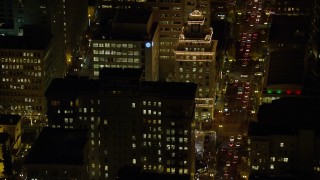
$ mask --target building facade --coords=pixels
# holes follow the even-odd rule
[[[97,1],[97,9],[122,9],[139,8],[143,8],[152,9],[155,17],[155,21],[159,23],[160,47],[159,45],[160,50],[159,54],[160,62],[160,80],[165,80],[169,75],[173,73],[174,69],[174,55],[173,51],[175,48],[175,44],[178,39],[181,32],[182,28],[187,21],[189,13],[196,9],[200,10],[206,18],[206,22],[210,23],[211,19],[210,1],[206,0],[197,1],[193,0],[171,0],[167,1],[161,0],[157,0],[127,1],[118,1],[114,0],[110,1],[102,0]]]
[[[195,99],[196,105],[195,115],[195,119],[200,122],[203,121],[212,121],[214,113],[214,106],[216,90],[216,76],[217,72],[216,67],[216,56],[217,40],[212,40],[213,29],[205,27],[205,22],[204,17],[200,11],[195,10],[190,14],[187,26],[183,28],[183,30],[177,43],[177,49],[174,50],[175,56],[175,73],[174,77],[175,81],[180,82],[192,82],[198,84],[197,94]]]
[[[135,166],[140,167],[145,172],[151,172],[169,174],[184,174],[189,175],[193,178],[195,169],[194,164],[194,124],[193,120],[194,114],[194,97],[196,90],[196,85],[192,83],[175,83],[163,82],[141,81],[141,70],[135,69],[126,69],[104,68],[100,72],[100,77],[98,80],[90,79],[55,79],[48,90],[46,95],[48,102],[48,112],[49,126],[57,128],[84,128],[89,129],[89,167],[90,179],[115,179],[120,168],[124,166]]]
[[[17,113],[23,115],[32,113],[44,115],[46,111],[46,101],[44,95],[46,89],[54,76],[53,75],[55,71],[53,64],[51,40],[51,37],[46,35],[42,36],[38,34],[38,39],[34,39],[34,37],[16,36],[4,36],[0,38],[0,51],[1,71],[0,75],[1,79],[0,96],[0,102],[2,110],[12,113]]]
[[[269,104],[264,104],[259,107],[257,122],[250,122],[248,128],[248,160],[249,174],[253,177],[264,177],[267,179],[273,177],[290,177],[290,179],[319,179],[320,175],[319,152],[320,145],[319,128],[319,123],[313,117],[317,116],[319,107],[319,98],[307,96],[305,97],[284,97],[273,101]]]
[[[159,80],[159,31],[158,24],[153,22],[153,16],[151,11],[133,11],[129,12],[129,10],[120,10],[115,12],[112,18],[112,23],[101,24],[101,26],[108,26],[112,29],[98,31],[94,34],[91,42],[93,62],[93,78],[99,78],[99,69],[106,67],[107,68],[128,68],[143,69],[143,80],[154,81]],[[104,27],[99,28],[104,29]]]

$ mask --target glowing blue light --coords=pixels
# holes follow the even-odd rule
[[[149,48],[151,47],[151,43],[150,42],[146,42],[145,45],[148,49]]]

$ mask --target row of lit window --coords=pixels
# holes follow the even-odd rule
[[[95,141],[93,140],[91,140],[91,145],[94,146],[95,145]],[[99,139],[98,142],[97,140],[99,147],[101,143],[101,142]]]
[[[152,120],[148,119],[150,120],[145,120],[143,121],[149,124],[161,124],[161,120]]]
[[[1,62],[4,63],[29,63],[27,64],[32,63],[38,64],[42,62],[41,61],[40,59],[29,58],[31,59],[22,58],[24,59],[20,58],[1,58]]]
[[[23,76],[32,77],[42,77],[42,73],[40,72],[25,72],[24,71]],[[13,78],[2,78],[2,82],[13,82]]]
[[[170,137],[166,137],[166,141],[169,142],[175,142],[176,138],[177,137],[170,136],[172,137],[168,136]],[[188,138],[179,138],[179,143],[188,143]]]
[[[92,171],[91,174],[92,176],[96,176],[96,172],[94,171]],[[105,173],[105,176],[103,177],[108,178],[109,174],[108,176],[108,173]],[[98,172],[99,174],[97,175],[101,176],[101,172],[99,170]]]
[[[166,172],[168,173],[175,174],[176,168],[166,168]],[[185,169],[179,168],[179,174],[188,174],[188,169]]]
[[[0,56],[15,56],[30,57],[40,57],[40,53],[28,52],[16,52],[4,51],[0,51]]]
[[[166,150],[169,150],[167,151],[171,150],[175,150],[175,145],[171,145],[169,144],[167,145],[166,146]],[[179,146],[179,150],[188,150],[188,147],[187,146],[181,147],[183,146]]]
[[[133,44],[129,44],[121,43],[123,44],[115,43],[93,43],[93,47],[109,47],[116,48],[114,47],[121,48],[137,48],[137,45]]]
[[[66,124],[68,124],[71,123],[69,124],[73,123],[73,118],[64,118],[65,125]]]
[[[107,50],[93,50],[93,54],[108,55],[125,55],[138,56],[140,55],[139,51],[123,51]]]
[[[159,52],[161,53],[165,52],[168,53],[172,51],[169,49],[160,49]]]
[[[143,134],[143,139],[158,139],[156,138],[161,139],[161,134]],[[160,128],[160,129],[157,130],[161,131],[161,129],[161,127],[157,127]]]
[[[167,28],[160,28],[160,31],[166,31],[173,32],[177,31],[181,32],[181,28],[179,27],[171,28],[165,27]],[[181,23],[182,22],[174,21],[170,21],[168,22],[172,25],[180,25]]]
[[[19,70],[19,69],[24,70],[32,70],[39,71],[37,70],[41,71],[41,66],[33,66],[19,65],[20,64],[16,65],[13,65],[9,64],[11,65],[2,65],[1,67],[2,69]]]
[[[286,11],[290,11],[288,12],[293,11],[300,11],[300,10],[297,6],[296,8],[294,7],[284,7],[283,10]],[[281,11],[281,9],[279,6],[278,11]]]
[[[155,106],[160,107],[161,107],[161,102],[155,102],[147,101],[143,101],[143,106],[148,106],[146,105],[151,106],[157,107]]]
[[[156,115],[161,116],[161,111],[156,112],[158,111],[146,110],[144,108],[143,113],[143,115]]]
[[[200,73],[204,72],[203,71],[203,70],[204,69],[200,68],[193,67],[192,70],[193,74],[194,73],[198,71]],[[180,72],[184,72],[185,69],[186,73],[190,73],[190,69],[188,68],[184,68],[180,67],[179,70]],[[206,69],[207,72],[209,72],[209,69]]]
[[[282,158],[278,158],[278,162],[288,162],[288,158],[286,157],[280,157]],[[275,157],[272,157],[270,158],[271,162],[275,162]]]
[[[199,61],[201,62],[191,61],[193,62],[187,61],[186,62],[180,61],[179,64],[182,68],[186,69],[190,69],[191,68],[186,68],[191,66],[196,67],[201,67],[203,66],[210,67],[211,64],[212,66],[212,62],[206,61],[208,62],[204,62],[206,63]],[[210,69],[206,68],[207,71]]]
[[[140,63],[140,59],[138,58],[134,58],[130,57],[132,58],[128,57],[130,58],[124,57],[115,58],[113,57],[94,57],[94,61],[99,62],[97,61],[109,63],[115,62],[122,63]]]

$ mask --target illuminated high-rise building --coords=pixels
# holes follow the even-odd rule
[[[52,80],[54,72],[53,60],[52,56],[54,53],[51,42],[52,38],[50,35],[41,35],[39,32],[36,39],[34,36],[0,36],[0,60],[1,64],[0,69],[0,78],[1,82],[0,91],[0,103],[2,110],[11,110],[9,112],[25,115],[25,113],[34,112],[38,114],[44,115],[46,111],[46,103],[44,95],[46,89]]]
[[[0,35],[22,36],[24,35],[27,27],[32,26],[40,27],[51,33],[53,37],[52,41],[54,52],[53,56],[55,59],[53,63],[55,66],[55,75],[58,77],[62,77],[66,74],[67,63],[71,63],[73,53],[77,52],[77,48],[80,42],[82,34],[86,28],[88,23],[88,8],[87,1],[69,0],[57,0],[53,1],[47,0],[19,0],[15,1],[7,0],[0,1],[0,10],[1,14],[0,21]]]
[[[90,179],[116,179],[118,171],[121,167],[130,166],[141,167],[143,172],[149,172],[166,174],[185,175],[189,175],[193,178],[195,168],[194,123],[193,119],[194,115],[194,101],[196,89],[196,84],[192,83],[172,82],[146,81],[141,81],[142,73],[141,69],[129,69],[101,68],[99,79],[87,79],[77,77],[60,79],[53,80],[46,94],[48,105],[48,122],[50,127],[61,128],[84,128],[89,130],[89,148],[88,157],[90,157],[88,164],[88,168]]]
[[[93,78],[99,78],[99,69],[104,67],[111,68],[134,68],[143,70],[143,80],[154,81],[159,80],[159,31],[158,24],[153,21],[152,11],[148,10],[118,10],[105,17],[110,17],[112,21],[102,20],[107,22],[106,24],[100,23],[98,29],[94,33],[91,41],[93,62]]]
[[[184,27],[177,43],[177,47],[174,52],[175,56],[175,73],[174,77],[176,82],[192,82],[198,84],[198,87],[195,100],[196,103],[195,118],[198,122],[205,121],[209,121],[213,120],[214,108],[216,85],[216,50],[218,41],[212,39],[213,29],[205,26],[205,19],[201,12],[196,10],[189,14],[188,24]]]
[[[187,21],[189,13],[196,9],[202,12],[206,22],[210,23],[211,16],[210,1],[206,0],[153,0],[146,0],[136,1],[126,0],[122,1],[114,0],[99,0],[97,3],[97,7],[100,9],[122,9],[139,8],[143,8],[152,9],[155,17],[155,21],[159,23],[160,47],[159,45],[160,53],[159,51],[160,71],[160,80],[165,80],[174,70],[174,55],[173,51],[175,48],[174,46],[180,35],[182,28]]]

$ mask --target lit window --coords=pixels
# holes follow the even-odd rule
[[[270,169],[274,169],[274,165],[272,163],[270,166]]]
[[[284,158],[283,160],[284,162],[288,162],[288,158]]]
[[[132,108],[135,108],[136,107],[135,103],[132,103]]]
[[[132,163],[135,164],[136,164],[136,159],[132,159]]]
[[[271,161],[274,162],[275,161],[275,157],[271,157]]]
[[[284,147],[284,143],[281,142],[280,145],[280,147]]]

